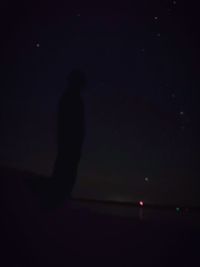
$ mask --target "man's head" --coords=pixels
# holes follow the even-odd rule
[[[87,84],[85,75],[82,71],[78,69],[75,69],[71,71],[68,76],[68,87],[74,90],[82,91],[86,86],[86,84]]]

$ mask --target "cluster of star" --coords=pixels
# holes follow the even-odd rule
[[[154,16],[154,21],[157,22],[159,21],[159,16],[157,15]],[[157,32],[156,35],[157,37],[161,37],[161,33],[159,32]],[[172,1],[172,4],[175,5],[178,3],[176,1]],[[168,10],[171,11],[171,9]]]
[[[182,131],[186,129],[186,122],[189,122],[189,119],[186,119],[186,115],[187,115],[184,110],[180,108],[177,114],[176,115],[176,116],[178,120],[179,125],[180,123],[180,128]],[[156,23],[158,23],[160,18],[158,15],[155,15],[153,18]],[[171,96],[172,100],[175,101],[177,97],[175,93],[172,93]],[[177,5],[177,1],[172,1],[171,4],[173,6]],[[161,37],[161,33],[159,32],[157,32],[156,35],[156,37]],[[143,48],[140,50],[143,52],[146,50]],[[168,10],[172,11],[172,7]]]

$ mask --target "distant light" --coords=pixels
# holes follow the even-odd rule
[[[162,35],[159,33],[157,33],[157,37],[160,37]]]
[[[147,177],[145,177],[145,182],[148,182],[149,180],[149,178]]]
[[[139,205],[142,206],[144,206],[144,202],[143,201],[139,201]]]
[[[173,4],[176,5],[177,3],[177,1],[173,1]]]
[[[154,19],[157,20],[158,18],[158,16],[155,16]]]
[[[79,18],[81,16],[79,12],[77,15]]]
[[[178,207],[176,207],[176,211],[179,212],[180,212],[180,208]]]
[[[180,111],[180,115],[183,116],[184,115],[184,111]]]
[[[39,48],[40,46],[39,42],[38,44],[37,42],[36,47]]]

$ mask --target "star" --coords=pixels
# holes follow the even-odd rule
[[[37,42],[36,47],[39,48],[40,46],[39,42],[38,44]]]
[[[146,176],[144,180],[146,181],[144,182],[149,182],[149,178],[147,177]]]
[[[180,114],[182,117],[184,115],[184,111],[180,111],[179,115]]]
[[[154,19],[157,20],[158,20],[158,16],[155,16]]]
[[[79,12],[77,15],[77,17],[80,17],[81,16]]]
[[[160,37],[162,35],[159,33],[157,33],[157,37]]]
[[[177,3],[177,1],[173,1],[173,4],[176,5]]]

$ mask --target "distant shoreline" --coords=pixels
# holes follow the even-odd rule
[[[90,202],[97,204],[105,204],[125,206],[129,207],[138,208],[150,209],[165,210],[171,210],[183,212],[200,212],[200,206],[191,206],[175,205],[164,205],[152,204],[148,204],[144,203],[144,204],[142,207],[139,203],[133,202],[128,202],[124,201],[124,202],[108,200],[101,200],[89,198],[72,198],[73,201]]]
[[[90,198],[76,197],[72,197],[73,202],[74,201],[78,201],[87,203],[102,204],[120,206],[146,209],[157,210],[175,211],[187,213],[188,212],[200,212],[200,206],[184,205],[175,204],[161,205],[157,204],[145,203],[145,201],[143,205],[140,205],[139,200],[138,202],[124,201],[109,200],[97,199]],[[25,170],[20,170],[14,167],[10,167],[5,165],[0,165],[0,176],[5,175],[5,177],[12,175],[16,177],[20,177],[21,178],[29,176],[30,177],[42,177],[47,179],[50,178],[44,175],[37,174],[33,172]]]

